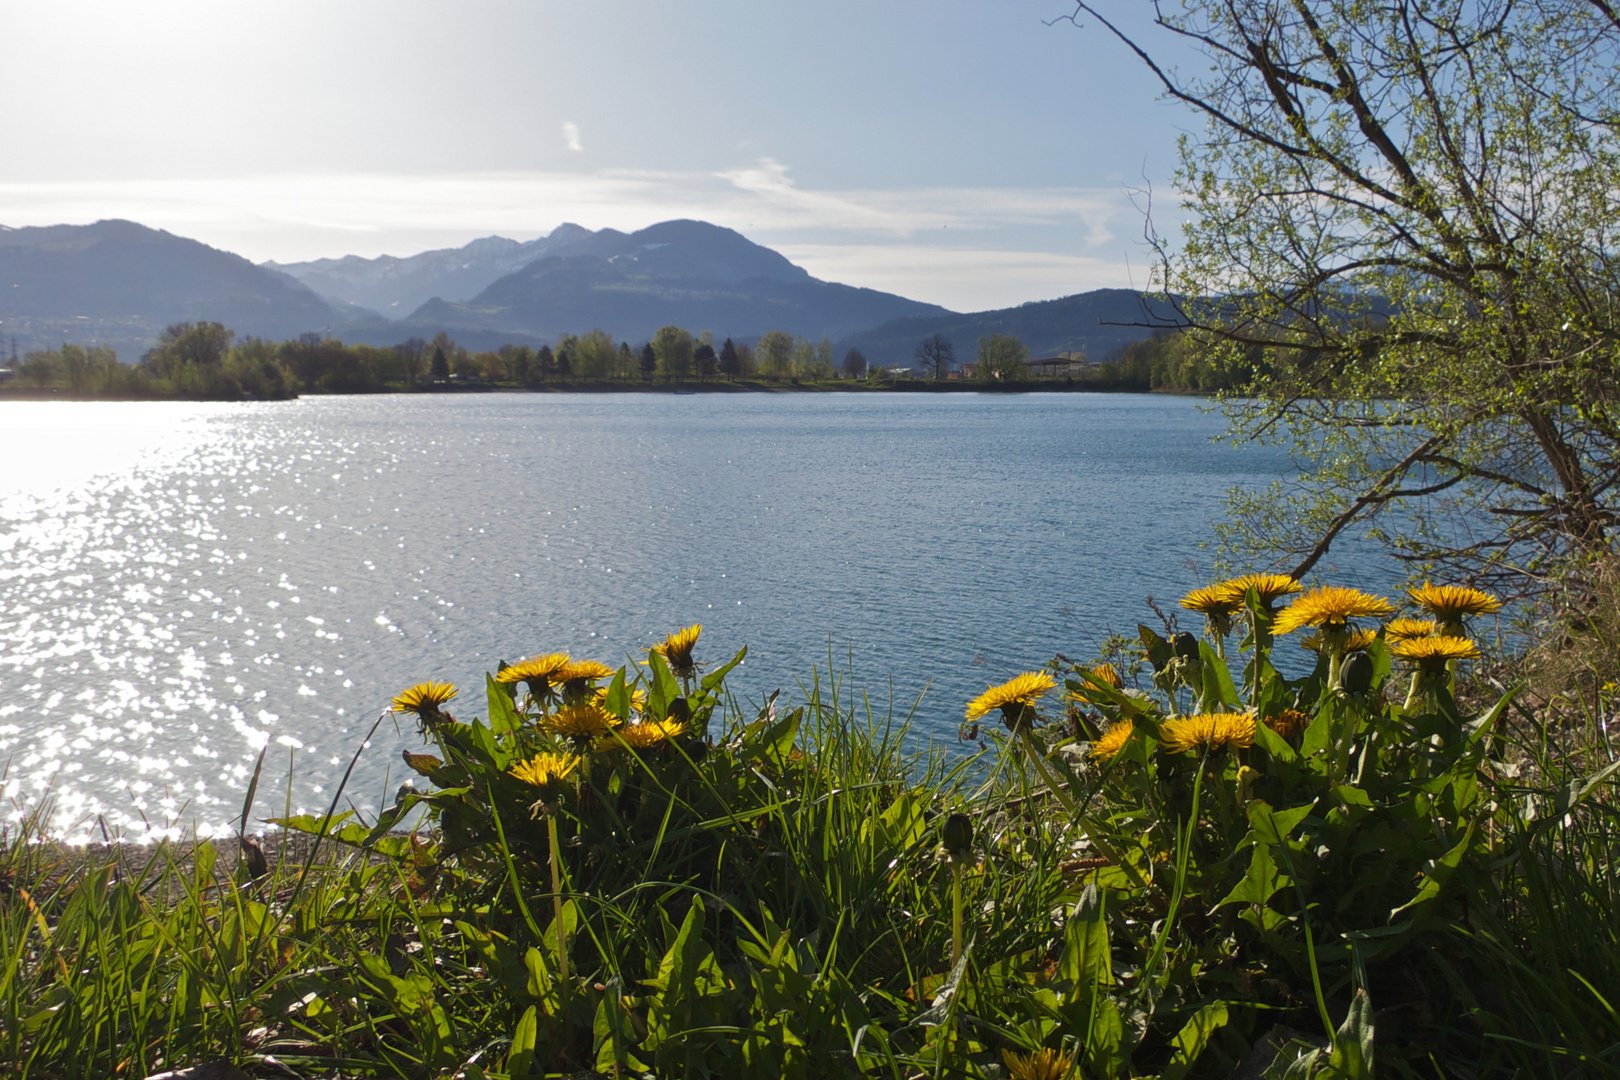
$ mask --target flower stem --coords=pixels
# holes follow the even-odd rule
[[[559,978],[563,1011],[566,1022],[570,984],[568,945],[563,919],[564,905],[560,869],[560,848],[555,814],[548,814],[547,819],[550,861],[550,873],[554,912],[554,924],[556,932]]]
[[[963,913],[962,868],[959,861],[953,860],[952,865],[952,930],[951,965],[953,970],[958,963],[961,955],[963,934]]]

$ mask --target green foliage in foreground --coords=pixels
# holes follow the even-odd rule
[[[1476,717],[1460,712],[1445,672],[1398,680],[1381,634],[1350,662],[1341,638],[1311,675],[1290,681],[1270,665],[1271,612],[1252,590],[1246,598],[1247,642],[1228,664],[1226,638],[1142,636],[1149,690],[1129,689],[1107,668],[1068,669],[1063,709],[1040,713],[1052,677],[1034,673],[987,692],[970,712],[1004,720],[974,757],[919,746],[837,686],[810,684],[792,709],[774,700],[745,716],[725,698],[726,665],[702,672],[677,634],[642,667],[559,669],[538,657],[488,680],[482,717],[462,721],[445,711],[451,688],[427,683],[401,695],[434,746],[406,762],[433,783],[366,823],[346,812],[284,821],[326,843],[257,877],[226,873],[205,844],[184,864],[162,849],[141,873],[87,859],[53,875],[46,846],[11,835],[0,907],[0,1076],[134,1077],[224,1057],[269,1076],[268,1057],[306,1076],[510,1077],[567,1074],[751,1077],[1221,1077],[1264,1042],[1271,1075],[1445,1076],[1606,1076],[1620,1071],[1620,924],[1609,863],[1617,828],[1606,785],[1616,765],[1582,775],[1583,753],[1551,754],[1547,731],[1517,748],[1505,697]],[[392,830],[425,809],[429,824],[408,837]]]

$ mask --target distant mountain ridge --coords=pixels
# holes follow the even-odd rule
[[[260,266],[290,275],[340,307],[365,309],[393,320],[404,319],[429,300],[439,298],[451,301],[468,300],[493,282],[574,241],[595,235],[581,226],[565,223],[543,238],[525,242],[498,236],[479,238],[459,248],[436,249],[405,257],[384,255],[369,259],[354,255],[283,264],[268,260]]]
[[[127,363],[138,359],[169,323],[217,320],[244,336],[288,339],[309,332],[383,346],[447,331],[468,349],[492,349],[506,342],[540,344],[599,327],[620,340],[640,343],[668,324],[751,342],[770,329],[837,342],[839,355],[855,346],[876,364],[910,364],[918,340],[938,332],[952,338],[960,363],[973,359],[976,340],[989,333],[1015,334],[1038,356],[1082,350],[1095,359],[1151,333],[1141,295],[1127,290],[1103,290],[996,311],[962,314],[895,295],[818,280],[783,256],[729,229],[698,221],[669,221],[630,233],[568,225],[527,243],[495,237],[407,258],[317,260],[309,263],[256,265],[229,252],[128,221],[108,220],[90,225],[0,229],[0,350],[25,352],[71,343],[111,345]],[[476,289],[462,301],[434,295],[401,319],[385,318],[361,303],[449,282],[451,294]],[[347,292],[318,294],[335,282]]]
[[[167,324],[204,319],[223,323],[239,333],[279,339],[334,327],[346,317],[301,282],[229,252],[128,221],[114,219],[83,226],[0,228],[0,335],[8,352],[14,336],[19,351],[57,347],[64,341],[112,346],[127,363],[138,358]]]
[[[498,279],[465,302],[431,299],[400,323],[354,325],[355,340],[397,340],[402,333],[428,334],[442,328],[480,348],[499,341],[550,341],[563,334],[600,327],[622,341],[646,340],[661,326],[671,324],[724,337],[752,338],[774,329],[811,338],[838,337],[895,318],[944,316],[949,310],[887,293],[820,281],[778,253],[753,242],[733,230],[698,221],[676,219],[627,234],[611,229],[573,233],[531,264]]]
[[[1083,351],[1093,362],[1102,360],[1115,350],[1150,336],[1156,327],[1177,321],[1170,306],[1131,289],[1101,289],[1047,301],[1029,302],[1015,307],[968,314],[949,314],[895,320],[850,334],[838,342],[839,353],[857,348],[874,364],[911,364],[917,343],[933,334],[942,334],[953,342],[958,364],[973,361],[978,339],[993,334],[1017,336],[1036,358]]]

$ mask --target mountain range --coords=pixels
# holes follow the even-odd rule
[[[126,362],[138,359],[168,323],[208,320],[224,323],[240,333],[280,339],[342,322],[345,315],[299,280],[201,243],[127,221],[111,220],[84,226],[0,228],[0,342],[9,350],[14,341],[20,352],[59,346],[63,342],[110,345]]]
[[[837,342],[838,352],[857,346],[873,363],[909,363],[918,339],[938,332],[952,338],[961,360],[971,359],[976,339],[986,333],[1017,334],[1037,356],[1082,350],[1095,357],[1148,334],[1138,293],[1106,290],[996,311],[964,315],[897,295],[822,281],[779,254],[729,229],[698,221],[668,221],[632,233],[564,224],[542,239],[524,242],[491,236],[460,247],[413,255],[258,264],[188,239],[126,221],[0,230],[0,335],[13,337],[20,351],[54,347],[64,341],[112,345],[127,362],[138,358],[168,323],[206,319],[222,322],[244,335],[284,339],[308,332],[382,346],[444,330],[469,349],[492,348],[507,342],[538,344],[597,327],[634,344],[668,323],[749,341],[772,329]]]

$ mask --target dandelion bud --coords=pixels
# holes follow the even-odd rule
[[[947,819],[943,828],[943,846],[952,857],[960,859],[966,858],[971,848],[974,829],[971,821],[965,814],[953,813]]]
[[[666,718],[684,724],[689,723],[692,717],[691,707],[685,697],[677,697],[669,704]]]
[[[1339,684],[1341,689],[1348,694],[1361,695],[1370,691],[1374,675],[1374,665],[1370,656],[1363,652],[1355,652],[1346,657],[1341,666],[1339,674]]]
[[[1179,658],[1190,660],[1196,660],[1200,657],[1199,641],[1191,632],[1182,631],[1175,635],[1172,642],[1175,655]]]

